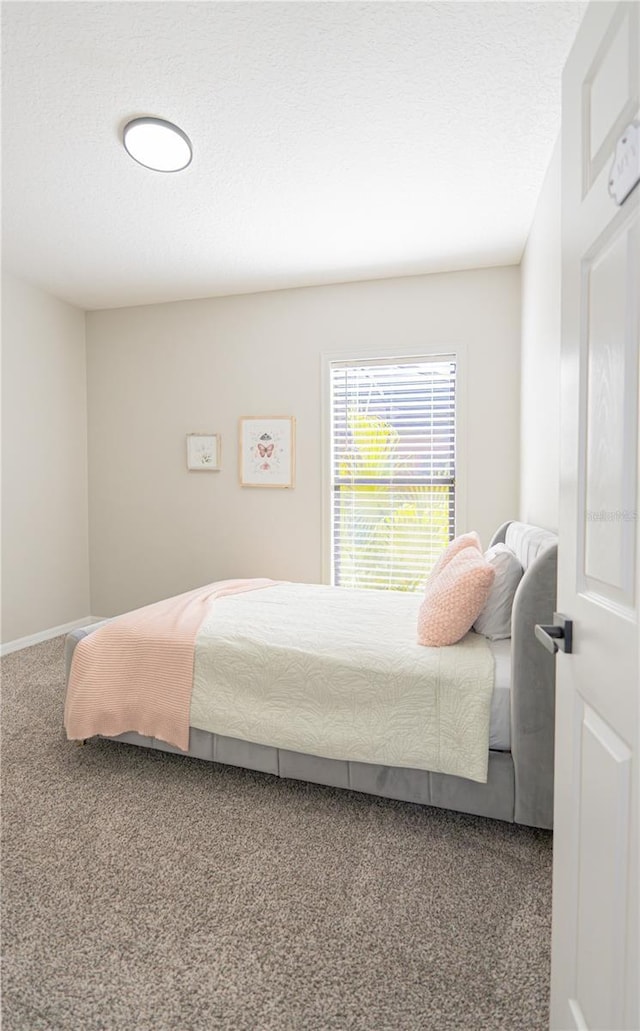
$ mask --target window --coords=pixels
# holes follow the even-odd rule
[[[330,363],[332,544],[332,583],[345,587],[418,591],[440,552],[455,535],[455,412],[456,364],[452,358],[420,358]]]

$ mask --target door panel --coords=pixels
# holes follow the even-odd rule
[[[589,706],[579,705],[578,719],[581,727],[581,748],[576,757],[578,765],[580,812],[578,821],[580,858],[577,891],[578,910],[577,985],[575,1004],[580,1006],[587,1027],[622,1027],[622,1001],[625,916],[628,904],[628,809],[630,797],[631,750]]]
[[[630,121],[640,115],[640,4],[595,2],[588,7],[566,67],[563,82],[562,141],[562,252],[561,451],[558,610],[574,621],[574,652],[557,658],[551,1026],[556,1029],[579,1028],[585,1031],[636,1031],[640,1026],[638,990],[638,809],[640,642],[638,630],[639,535],[638,460],[638,352],[640,345],[640,187],[636,187],[619,208],[608,192],[609,177],[618,138]]]
[[[638,212],[632,212],[632,218],[610,224],[611,232],[605,232],[584,263],[583,291],[587,299],[581,336],[585,353],[582,359],[586,370],[585,395],[582,399],[584,444],[581,477],[585,484],[585,503],[581,515],[581,527],[585,541],[584,553],[577,556],[582,591],[600,596],[629,609],[634,605],[635,529],[633,516],[637,486],[636,456],[637,446],[637,344],[633,328],[637,323],[638,291],[634,256],[638,251]]]
[[[637,27],[634,23],[638,15],[632,3],[617,4],[617,10],[603,35],[584,80],[582,96],[583,154],[583,195],[588,192],[612,154],[617,137],[634,116],[637,103],[635,76],[638,60]]]

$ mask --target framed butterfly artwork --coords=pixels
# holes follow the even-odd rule
[[[295,418],[287,416],[250,416],[240,418],[239,427],[239,471],[240,485],[248,487],[259,487],[292,488],[294,484],[295,454]]]

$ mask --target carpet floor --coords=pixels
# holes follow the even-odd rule
[[[551,833],[271,776],[96,739],[83,747],[67,742],[63,730],[63,641],[60,637],[2,659],[3,875],[2,879],[3,1031],[302,1031],[468,1031],[542,1031],[548,1024],[551,863]]]

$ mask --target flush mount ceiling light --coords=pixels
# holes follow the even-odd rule
[[[153,117],[139,117],[128,122],[123,131],[123,144],[127,152],[135,161],[148,168],[159,171],[168,172],[179,171],[188,166],[192,158],[192,147],[189,138],[179,127],[165,120]]]

